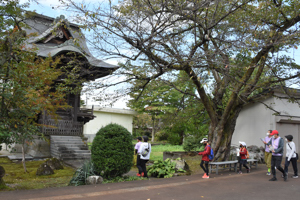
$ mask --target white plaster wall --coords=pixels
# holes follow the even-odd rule
[[[126,115],[114,113],[108,113],[94,112],[94,115],[97,117],[93,120],[92,120],[84,125],[84,134],[96,134],[99,129],[111,123],[115,123],[121,125],[127,129],[131,134],[132,132],[132,128],[133,116],[131,115]]]
[[[233,134],[232,141],[232,145],[238,145],[240,140],[246,142],[247,146],[251,145],[264,146],[260,139],[265,137],[268,130],[275,128],[275,116],[271,114],[275,113],[267,108],[264,104],[260,103],[256,103],[246,107],[241,111],[236,124],[235,130]],[[268,99],[263,102],[268,105],[273,105],[274,101],[272,97]]]
[[[285,138],[284,136],[288,135],[292,135],[293,136],[293,140],[296,146],[296,151],[299,152],[300,152],[299,149],[300,145],[299,140],[300,139],[299,136],[300,125],[298,124],[281,123],[277,123],[276,128],[277,131],[278,129],[279,135],[280,137]],[[286,153],[286,145],[284,145],[284,157]]]
[[[91,143],[93,139],[98,130],[107,125],[111,123],[115,123],[123,126],[124,127],[132,134],[132,127],[133,119],[133,115],[124,114],[114,113],[101,112],[97,111],[95,112],[94,110],[94,115],[97,117],[93,120],[92,120],[84,125],[84,132],[83,130],[84,135],[88,137],[89,139],[87,140]]]
[[[300,116],[300,109],[299,104],[295,103],[288,102],[288,100],[286,99],[282,99],[274,98],[275,103],[274,108],[275,110],[280,112],[280,115],[298,116]]]

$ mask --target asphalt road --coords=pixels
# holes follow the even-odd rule
[[[75,199],[82,200],[86,199],[93,200],[161,200],[197,200],[201,199],[228,200],[270,200],[284,199],[287,200],[300,200],[300,179],[292,179],[290,173],[288,180],[284,182],[279,171],[277,174],[278,181],[274,182],[267,181],[272,177],[265,175],[265,165],[259,165],[258,169],[252,169],[251,173],[237,174],[233,172],[226,171],[222,172],[218,175],[214,174],[210,174],[210,179],[201,179],[202,175],[183,176],[166,179],[162,179],[150,178],[150,180],[133,181],[129,182],[104,184],[93,186],[87,186],[52,188],[37,190],[31,190],[4,192],[0,192],[0,200],[62,200]],[[292,170],[291,165],[289,170]]]

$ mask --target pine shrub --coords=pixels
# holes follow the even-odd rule
[[[70,181],[69,185],[73,186],[86,185],[87,178],[90,176],[91,176],[95,175],[95,171],[93,162],[92,162],[88,160],[86,161],[85,161],[81,168],[77,169],[74,174],[71,180]]]
[[[98,131],[93,141],[91,149],[91,154],[92,160],[95,166],[96,173],[104,178],[112,178],[123,175],[128,172],[131,168],[133,163],[133,159],[134,149],[132,142],[132,137],[130,133],[127,129],[120,125],[116,124],[109,124]]]

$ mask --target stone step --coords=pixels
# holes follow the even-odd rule
[[[64,138],[58,139],[60,138],[56,139],[57,138],[53,139],[53,137],[51,140],[56,142],[57,141],[84,141],[80,138]]]
[[[50,136],[51,138],[51,155],[59,159],[69,160],[84,159],[90,159],[91,155],[91,153],[87,145],[83,142],[81,137],[77,136]]]
[[[60,152],[63,154],[68,153],[91,153],[91,151],[89,150],[64,150]]]
[[[59,147],[53,148],[51,149],[56,149],[57,151],[68,150],[88,150],[86,149],[82,149],[77,146],[73,147],[68,147],[68,148],[64,146],[63,147]]]
[[[75,147],[79,147],[77,148],[84,150],[88,149],[88,146],[87,145],[83,145],[82,143],[82,145],[70,144],[61,144],[53,146],[59,149],[59,150],[63,150],[70,149]]]
[[[92,153],[88,150],[64,150],[56,151],[58,150],[53,150],[54,153],[66,154],[69,153]]]
[[[65,157],[60,159],[64,160],[89,160],[92,158],[88,157]]]
[[[62,144],[75,144],[84,145],[83,141],[53,141],[53,144],[59,145]]]
[[[50,136],[51,139],[56,139],[54,140],[61,139],[81,139],[81,137],[77,136]]]
[[[88,153],[84,154],[64,154],[60,155],[61,160],[62,159],[69,158],[75,158],[79,159],[80,158],[90,158],[91,156],[91,154],[86,154]]]

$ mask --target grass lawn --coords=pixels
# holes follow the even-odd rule
[[[23,167],[22,163],[20,161],[16,162],[13,162],[7,158],[0,158],[0,164],[5,170],[5,175],[3,178],[5,184],[11,186],[6,188],[1,188],[0,191],[14,190],[25,189],[38,189],[52,187],[58,187],[67,186],[73,175],[75,171],[73,168],[65,166],[63,170],[55,170],[53,175],[45,176],[36,176],[37,169],[41,164],[45,162],[44,160],[40,161],[26,161],[26,166],[28,173],[25,173]]]
[[[150,160],[154,161],[159,160],[163,160],[163,152],[170,151],[168,152],[181,151],[183,152],[184,150],[182,145],[173,145],[167,144],[165,145],[158,145],[152,146],[152,152],[151,150]],[[204,149],[204,147],[200,147],[202,148],[196,149],[196,151],[203,151]]]
[[[180,145],[173,145],[168,144],[164,145],[156,145],[151,147],[151,151],[150,160],[154,161],[159,160],[163,160],[163,152],[168,151],[184,151],[182,146]]]

